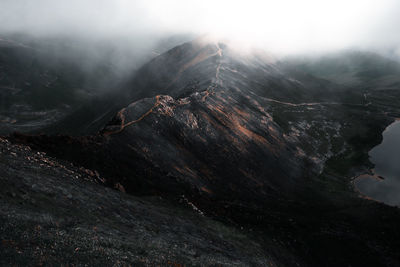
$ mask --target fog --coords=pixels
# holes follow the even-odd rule
[[[199,1],[191,0],[111,0],[1,0],[0,5],[0,32],[25,32],[39,36],[63,34],[88,38],[104,38],[129,37],[138,43],[142,40],[148,40],[155,37],[186,33],[209,34],[218,38],[225,38],[233,40],[244,45],[260,46],[271,51],[286,53],[309,51],[317,51],[350,47],[358,47],[376,49],[388,49],[400,53],[398,47],[400,36],[398,32],[400,4],[397,0],[338,0],[332,1],[302,0],[259,1],[255,0],[237,1],[222,0],[218,1],[205,0]]]

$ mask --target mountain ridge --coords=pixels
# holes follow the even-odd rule
[[[376,266],[395,266],[400,261],[395,251],[397,231],[395,225],[399,217],[399,211],[361,198],[351,187],[351,176],[368,165],[368,150],[379,142],[381,129],[391,122],[393,114],[400,111],[395,105],[383,105],[384,96],[379,99],[371,92],[371,105],[365,98],[363,89],[358,87],[343,87],[331,81],[305,73],[292,73],[278,64],[258,57],[239,55],[222,44],[202,44],[191,42],[174,48],[154,59],[140,69],[123,89],[131,96],[124,101],[128,102],[100,132],[94,135],[80,137],[13,134],[9,140],[28,144],[34,149],[47,151],[51,155],[99,172],[107,186],[123,188],[128,194],[161,196],[173,202],[188,201],[205,215],[234,226],[256,231],[263,244],[269,244],[271,237],[283,242],[285,248],[293,254],[301,266],[340,266],[344,264],[363,266],[372,263]],[[388,96],[395,95],[397,91],[390,91]]]

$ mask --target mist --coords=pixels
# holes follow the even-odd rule
[[[397,13],[400,9],[400,2],[392,0],[319,1],[315,0],[294,1],[290,0],[274,1],[259,1],[255,0],[239,1],[149,0],[72,0],[68,1],[54,0],[1,0],[0,5],[0,39],[12,40],[46,54],[45,62],[67,62],[87,73],[88,87],[94,87],[98,91],[106,91],[110,88],[114,88],[152,58],[184,42],[206,35],[213,40],[224,41],[241,50],[250,51],[254,48],[264,50],[277,56],[296,55],[301,54],[314,55],[348,48],[373,51],[394,59],[400,59],[400,37],[397,33],[400,19]]]
[[[320,51],[354,47],[369,49],[389,49],[397,54],[400,37],[397,33],[400,20],[398,14],[400,3],[394,0],[385,0],[321,1],[313,0],[293,1],[289,0],[277,1],[259,1],[255,0],[241,1],[213,1],[209,0],[199,1],[175,0],[166,1],[158,0],[139,0],[135,1],[121,0],[108,1],[104,0],[72,0],[68,1],[50,0],[2,0],[0,4],[0,33],[23,32],[38,36],[63,35],[86,39],[108,40],[120,38],[134,40],[135,45],[140,46],[141,41],[146,46],[152,41],[169,35],[180,34],[207,34],[220,38],[232,40],[244,46],[258,46],[273,52],[292,53]]]

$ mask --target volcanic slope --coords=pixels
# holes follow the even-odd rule
[[[176,206],[159,197],[139,198],[102,186],[103,179],[96,171],[74,166],[67,162],[60,161],[41,152],[32,151],[29,147],[11,144],[8,140],[0,138],[0,219],[0,265],[4,266],[67,265],[113,266],[118,265],[151,266],[157,265],[170,266],[186,264],[196,266],[217,264],[223,266],[276,266],[276,262],[268,255],[262,247],[244,232],[211,220],[197,213],[186,203]]]
[[[109,177],[113,177],[126,188],[127,192],[142,193],[153,191],[176,195],[203,196],[212,198],[257,202],[301,190],[304,180],[311,175],[315,175],[319,170],[318,162],[305,155],[295,136],[285,134],[273,119],[269,110],[271,99],[260,95],[268,95],[268,91],[280,91],[287,95],[292,91],[304,91],[303,100],[315,95],[324,95],[320,92],[327,88],[310,88],[280,72],[267,55],[241,55],[222,44],[197,41],[181,45],[156,58],[142,68],[127,86],[131,89],[131,97],[133,103],[122,109],[97,137],[101,139],[102,144],[99,149],[104,152],[93,156],[85,155],[95,165],[100,164]],[[284,99],[282,95],[274,101],[280,101]],[[319,83],[316,77],[312,82]],[[305,105],[301,102],[292,105]],[[88,154],[94,149],[88,148]],[[55,141],[54,148],[59,145]]]
[[[262,53],[242,54],[221,43],[198,40],[177,47],[159,56],[141,68],[126,85],[132,103],[118,112],[98,135],[75,138],[64,136],[31,136],[15,135],[14,140],[28,143],[33,147],[100,172],[109,186],[122,185],[126,192],[139,195],[161,195],[172,200],[186,199],[207,215],[232,224],[256,231],[259,238],[266,242],[273,236],[298,257],[298,264],[306,266],[369,266],[396,266],[399,262],[399,255],[395,250],[400,239],[396,224],[399,220],[399,210],[360,198],[351,188],[351,178],[357,170],[368,163],[367,151],[379,142],[380,131],[394,119],[386,113],[393,105],[381,106],[367,105],[362,90],[317,77],[305,72],[293,72],[281,67],[271,56]]]

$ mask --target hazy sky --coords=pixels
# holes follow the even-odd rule
[[[400,42],[400,1],[396,0],[278,0],[246,0],[242,1],[228,0],[74,0],[0,0],[0,32],[11,31],[25,31],[36,34],[78,33],[88,35],[110,37],[117,35],[129,35],[133,37],[145,34],[162,33],[170,34],[191,32],[201,34],[207,33],[216,36],[253,44],[272,50],[288,52],[307,50],[341,48],[351,46],[372,47],[397,47]]]

